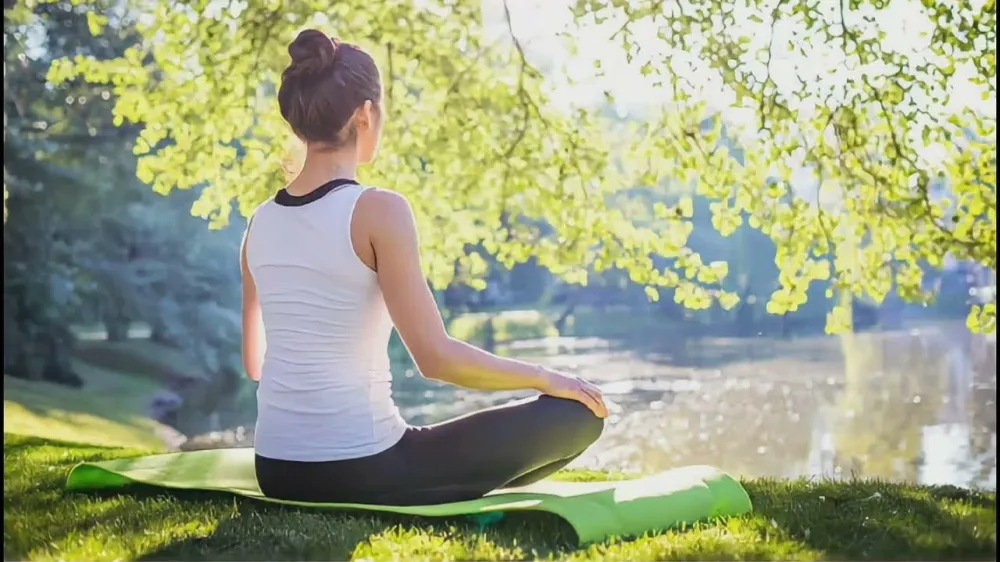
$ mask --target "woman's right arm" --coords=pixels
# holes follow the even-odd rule
[[[511,390],[530,389],[560,397],[574,399],[586,404],[598,417],[607,417],[607,411],[599,390],[586,381],[529,363],[497,356],[449,336],[422,271],[417,231],[413,214],[408,202],[399,194],[382,190],[369,190],[358,204],[378,227],[369,230],[376,261],[378,280],[389,312],[397,330],[423,376],[464,387],[485,390]]]
[[[241,275],[242,281],[242,358],[245,371],[248,377],[255,382],[260,382],[263,362],[266,345],[260,304],[255,283],[248,265],[246,253],[247,238],[249,234],[249,223],[240,246]]]

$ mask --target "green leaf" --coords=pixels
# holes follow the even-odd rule
[[[88,29],[91,34],[95,36],[100,36],[108,22],[107,16],[99,14],[93,11],[89,11],[86,15]]]
[[[655,303],[659,301],[659,291],[654,287],[646,286],[644,289],[645,294],[650,301]]]
[[[718,298],[721,307],[725,310],[732,310],[740,301],[738,294],[726,292],[721,294]]]
[[[678,202],[676,208],[679,216],[685,218],[691,218],[694,213],[694,206],[693,199],[689,196],[683,196]]]
[[[838,334],[850,331],[853,325],[851,309],[849,304],[839,303],[827,314],[827,321],[825,330],[827,334]]]

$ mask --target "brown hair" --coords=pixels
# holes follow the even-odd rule
[[[278,98],[281,114],[292,130],[303,142],[323,144],[330,148],[337,148],[353,140],[356,133],[352,120],[355,111],[369,101],[378,108],[382,91],[380,77],[376,64],[370,55],[357,46],[341,42],[314,28],[300,32],[287,49],[292,61],[283,73]]]

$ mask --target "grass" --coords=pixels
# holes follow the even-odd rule
[[[466,520],[434,521],[413,518],[323,513],[269,505],[231,496],[203,493],[170,493],[144,488],[121,494],[70,494],[62,489],[68,470],[76,463],[133,455],[136,451],[64,443],[4,434],[4,559],[81,560],[147,559],[152,560],[218,560],[367,559],[371,560],[460,559],[488,560],[550,558],[577,560],[752,559],[959,560],[996,559],[996,495],[947,487],[934,488],[873,482],[746,481],[756,509],[753,515],[698,526],[692,529],[611,541],[582,548],[574,547],[571,532],[559,519],[538,515],[511,516],[483,532]],[[605,474],[568,471],[560,476],[565,479],[596,479]]]
[[[156,433],[163,426],[147,417],[147,405],[161,386],[155,376],[140,370],[121,371],[104,368],[78,359],[73,366],[85,383],[81,389],[51,383],[21,379],[4,375],[4,432],[75,442],[85,442],[113,446],[136,447],[146,449],[162,448],[163,443]]]
[[[90,341],[84,340],[77,343],[76,358],[89,365],[120,373],[127,373],[136,377],[146,378],[161,384],[184,379],[194,380],[205,379],[207,375],[180,351],[143,339],[132,339],[123,341],[110,341],[104,340]]]

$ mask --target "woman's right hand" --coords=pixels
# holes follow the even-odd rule
[[[545,369],[542,379],[542,385],[539,391],[550,396],[578,401],[587,406],[599,418],[606,418],[609,414],[600,389],[596,386],[574,375]]]

